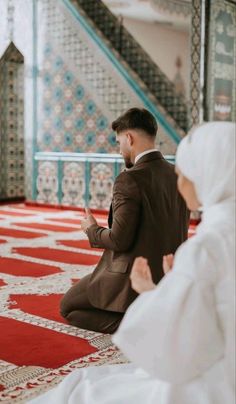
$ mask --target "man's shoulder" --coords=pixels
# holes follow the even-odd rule
[[[129,169],[126,169],[123,171],[116,177],[115,182],[116,184],[129,183],[139,183],[139,181],[146,177],[149,171],[155,171],[159,174],[158,177],[164,175],[176,177],[175,171],[174,169],[174,165],[168,162],[167,160],[163,159],[157,159],[144,163],[146,164],[138,164]]]
[[[133,176],[132,173],[133,168],[129,168],[131,169],[126,169],[124,170],[120,173],[119,174],[116,178],[115,181],[116,183],[121,182],[127,182],[132,181]]]
[[[146,162],[142,164],[138,164],[134,166],[129,170],[128,170],[130,175],[134,177],[142,176],[146,176],[148,171],[155,171],[160,175],[164,174],[172,176],[176,176],[175,172],[174,165],[167,161],[167,160],[163,158],[161,159],[154,159],[150,161],[146,161]]]
[[[133,174],[132,169],[128,169],[128,170],[121,172],[116,178],[114,184],[113,191],[116,192],[114,191],[123,192],[121,193],[127,192],[133,194],[137,194],[140,192],[139,189],[139,185],[137,179]]]
[[[116,177],[115,182],[116,183],[120,183],[120,184],[124,183],[129,184],[134,184],[138,182],[139,182],[139,177],[145,175],[145,171],[147,170],[141,168],[137,169],[135,166],[131,168],[123,171]]]

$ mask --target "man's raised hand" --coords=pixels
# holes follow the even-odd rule
[[[97,222],[93,215],[92,214],[90,209],[89,208],[85,208],[85,214],[84,218],[81,222],[81,227],[83,231],[87,234],[87,231],[90,226],[94,224],[97,224]]]

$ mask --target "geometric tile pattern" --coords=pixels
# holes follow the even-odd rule
[[[110,112],[110,116],[116,116],[120,114],[132,104],[133,97],[129,92],[127,95],[127,88],[124,81],[120,78],[114,75],[114,70],[108,69],[109,65],[98,48],[88,36],[78,22],[68,12],[63,5],[59,5],[56,8],[53,0],[44,1],[44,18],[47,24],[46,28],[49,37],[60,50],[63,50],[63,54],[66,59],[67,63],[71,62],[71,68],[76,68],[76,73],[80,75],[87,87],[93,90],[93,94],[98,100],[103,101]],[[54,23],[58,29],[53,29]]]
[[[54,156],[52,161],[48,160],[44,161],[44,153],[38,159],[37,196],[37,202],[82,207],[88,206],[97,209],[109,209],[114,180],[123,168],[124,164],[120,157],[113,157],[112,161],[105,153],[103,158],[95,157],[89,154],[82,157],[76,157],[75,161],[64,161],[63,156],[59,159]],[[70,160],[74,160],[71,156]]]
[[[0,140],[0,170],[1,174],[0,181],[0,199],[4,199],[24,196],[24,112],[23,93],[24,89],[23,85],[24,65],[24,61],[23,57],[16,47],[11,43],[4,54],[0,61]]]
[[[111,129],[107,117],[103,114],[99,105],[95,102],[86,89],[79,80],[79,71],[76,77],[65,62],[60,54],[53,51],[52,44],[48,43],[45,46],[45,57],[43,73],[41,79],[43,82],[43,100],[41,108],[42,123],[39,129],[38,142],[38,147],[39,151],[67,152],[90,152],[103,153],[116,152],[117,150],[115,135]]]
[[[91,179],[89,185],[89,190],[91,198],[89,202],[89,207],[97,209],[108,209],[109,205],[110,205],[111,201],[112,192],[114,179],[113,164],[96,163],[91,163]]]
[[[44,52],[41,57],[40,66],[40,78],[44,77],[45,72],[49,67],[46,60],[49,59],[53,81],[58,79],[59,83],[55,87],[67,88],[67,93],[59,90],[57,103],[61,101],[65,103],[69,97],[74,106],[78,105],[78,111],[75,107],[72,112],[70,104],[58,106],[62,115],[67,108],[66,124],[70,128],[64,127],[64,133],[68,131],[67,144],[65,144],[64,136],[59,135],[56,139],[59,143],[59,136],[66,147],[65,151],[102,152],[117,152],[114,136],[110,128],[110,122],[115,119],[127,109],[134,106],[143,107],[143,103],[134,89],[127,85],[126,79],[114,69],[114,64],[103,53],[83,27],[60,1],[56,8],[54,0],[41,0],[41,15],[44,26],[41,42],[45,44],[45,37],[49,45],[44,48]],[[161,151],[165,154],[173,154],[176,149],[176,143],[165,132],[160,125],[157,143]],[[49,113],[45,104],[45,93],[51,100],[50,90],[42,82],[42,91],[44,98],[41,102]],[[160,105],[160,111],[173,128],[177,125]],[[140,87],[144,86],[135,75],[135,80]],[[98,38],[99,34],[94,25],[92,29]],[[125,68],[132,77],[132,73],[126,63]],[[68,78],[65,83],[64,73],[68,72]],[[50,85],[50,79],[46,79],[46,84]],[[101,38],[101,43],[106,42],[105,38]],[[40,134],[40,142],[44,136]],[[79,119],[75,128],[76,118]],[[115,57],[121,62],[116,53]],[[76,133],[77,138],[73,137],[74,133]],[[76,86],[78,86],[78,91],[76,94]],[[71,120],[75,114],[75,120]],[[54,70],[57,66],[58,72]],[[56,147],[61,148],[57,143]],[[47,122],[47,117],[43,115]]]
[[[64,155],[59,157],[56,153],[48,156],[46,161],[43,153],[37,155],[38,167],[38,173],[37,190],[38,194],[37,201],[52,204],[59,204],[81,207],[87,206],[97,209],[109,209],[114,181],[117,176],[124,168],[124,163],[121,157],[106,154],[102,157],[87,154],[80,156],[70,157],[70,161],[65,161],[69,158]],[[166,159],[173,163],[173,160],[168,158]]]
[[[111,191],[115,177],[120,173],[122,163],[115,158],[111,164],[98,159],[93,163],[89,161],[90,152],[103,154],[106,160],[106,153],[118,153],[115,136],[110,127],[110,122],[130,106],[143,106],[134,91],[128,88],[124,78],[114,72],[113,66],[101,52],[77,21],[70,15],[62,4],[55,8],[55,2],[42,0],[39,5],[42,21],[38,34],[43,47],[38,50],[39,71],[38,78],[38,121],[37,150],[42,153],[63,153],[59,159],[42,158],[38,161],[36,186],[37,190],[37,202],[78,206],[88,205],[101,209],[109,208]],[[157,146],[164,154],[174,154],[176,149],[176,143],[159,128],[157,139]],[[81,153],[86,153],[88,157],[82,158],[81,162],[70,157],[67,163],[69,153],[77,153],[78,159]]]
[[[63,175],[62,179],[61,184],[62,189],[61,190],[62,198],[60,202],[64,205],[71,205],[83,207],[85,206],[86,179],[86,165],[82,163],[70,162],[63,162]]]
[[[192,9],[191,32],[191,69],[190,92],[190,108],[191,120],[190,127],[191,127],[200,123],[201,105],[201,99],[202,95],[201,91],[201,67],[203,62],[201,59],[201,44],[202,40],[201,38],[202,26],[201,28],[202,9],[203,5],[201,0],[192,0]]]
[[[44,203],[58,204],[58,174],[57,165],[55,162],[51,162],[45,161],[47,162],[39,162],[38,166],[37,185],[37,192],[38,190],[37,198],[37,202]]]

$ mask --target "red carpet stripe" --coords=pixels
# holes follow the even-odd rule
[[[17,303],[9,307],[13,309],[20,309],[24,312],[45,318],[51,320],[53,320],[58,322],[67,324],[67,322],[60,314],[60,301],[64,295],[60,294],[52,294],[48,296],[28,295],[19,295],[10,295],[10,302]]]
[[[97,349],[93,347],[84,339],[67,335],[62,333],[25,323],[16,320],[3,317],[0,317],[0,328],[5,331],[0,334],[0,358],[5,361],[12,363],[19,366],[40,366],[48,368],[56,368],[81,357],[97,351]],[[32,300],[35,298],[32,295]]]
[[[12,252],[31,257],[38,258],[46,260],[53,260],[53,261],[65,263],[77,265],[95,265],[99,260],[101,256],[96,256],[88,254],[85,254],[67,251],[47,248],[42,247],[36,248],[19,247],[13,249]]]
[[[36,207],[27,205],[21,206],[17,204],[11,204],[10,208],[11,207],[12,207],[16,209],[24,210],[29,211],[35,211],[40,213],[55,212],[62,212],[62,209],[44,207],[45,206],[40,207],[34,206]]]
[[[41,277],[57,273],[62,272],[62,271],[59,267],[40,264],[12,258],[4,257],[0,257],[0,263],[1,273],[10,274],[10,275],[19,276]]]
[[[5,228],[1,228],[0,226],[0,236],[6,236],[18,238],[26,238],[28,239],[42,237],[46,236],[48,235],[43,233],[29,232],[20,230]]]
[[[0,210],[0,214],[6,216],[4,215],[9,216],[16,216],[20,217],[25,216],[23,217],[28,216],[32,216],[32,214],[30,213],[23,213],[19,212],[11,211]]]
[[[60,245],[63,245],[76,248],[84,249],[93,251],[97,251],[101,252],[104,250],[102,249],[96,248],[92,248],[88,240],[57,240],[56,243]]]
[[[42,223],[12,223],[16,226],[25,227],[27,228],[40,229],[51,231],[60,232],[69,232],[76,231],[76,228],[67,227],[63,226],[59,226]],[[80,230],[79,228],[78,230]]]
[[[7,242],[6,240],[0,239],[0,244],[3,244]]]

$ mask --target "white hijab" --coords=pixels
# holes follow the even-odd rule
[[[212,247],[214,250],[214,254],[219,254],[219,261],[224,263],[222,270],[224,277],[226,271],[225,290],[225,297],[228,302],[228,310],[226,323],[225,348],[225,354],[229,375],[232,383],[234,383],[235,365],[235,147],[236,125],[230,122],[210,122],[200,126],[182,140],[178,148],[176,158],[176,164],[184,176],[191,180],[194,184],[197,196],[202,205],[203,213],[203,219],[199,231],[202,232],[214,233],[214,237],[216,242]],[[231,234],[230,239],[224,235]]]
[[[216,204],[227,202],[235,201],[235,142],[236,128],[234,123],[228,122],[211,122],[202,125],[196,129],[182,140],[177,150],[176,159],[176,165],[184,175],[194,183],[199,200],[202,204],[204,210]]]
[[[235,159],[234,134],[235,126],[231,123],[216,122],[204,124],[182,140],[177,151],[176,163],[181,172],[194,183],[199,201],[201,201],[203,210],[203,218],[196,235],[177,250],[173,271],[163,279],[153,291],[143,293],[129,308],[113,340],[134,363],[158,378],[175,383],[184,383],[205,371],[206,367],[217,365],[221,357],[228,375],[227,379],[232,386],[234,374],[234,291],[235,269],[234,245],[235,219],[235,185],[234,180]],[[192,324],[193,330],[188,329],[192,315],[193,306],[197,308],[195,315],[196,324]],[[203,333],[197,326],[203,326],[204,321],[208,321]],[[208,262],[215,265],[209,271]],[[206,279],[206,290],[203,284],[202,279]],[[183,361],[187,362],[186,370]],[[195,255],[196,248],[199,255]],[[205,297],[205,290],[209,292]]]

